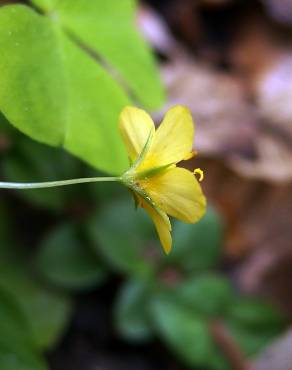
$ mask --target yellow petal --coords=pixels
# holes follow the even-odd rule
[[[147,158],[146,159],[150,166],[159,166],[171,163],[176,163],[191,155],[194,137],[194,124],[190,112],[187,107],[180,106],[176,106],[170,109],[169,109],[157,131],[155,136]]]
[[[141,206],[145,209],[153,221],[154,223],[159,236],[160,241],[164,250],[166,254],[170,253],[172,247],[171,226],[169,219],[166,214],[163,218],[155,209],[142,198],[139,196]]]
[[[127,106],[123,110],[120,115],[119,122],[119,128],[124,142],[127,148],[128,154],[132,161],[135,161],[142,150],[149,136],[150,131],[155,129],[154,123],[151,118],[146,112],[141,109],[134,107]]]
[[[195,223],[204,215],[206,207],[206,201],[199,184],[194,175],[189,171],[182,168],[174,167],[147,180],[141,181],[141,186],[145,191],[158,206],[160,208],[168,214],[181,220],[190,223]]]

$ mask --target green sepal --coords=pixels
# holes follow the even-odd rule
[[[149,150],[155,130],[151,129],[145,144],[141,152],[136,160],[130,169],[120,178],[121,182],[129,188],[132,193],[133,193],[136,207],[140,204],[137,195],[137,194],[143,198],[168,224],[169,220],[165,212],[162,211],[153,201],[150,197],[139,185],[136,181],[137,180],[141,179],[140,174],[135,173],[136,168],[141,164]],[[141,174],[147,174],[149,178],[149,174],[153,175],[158,173],[164,170],[172,164],[162,166],[158,167],[148,170],[141,172]],[[147,176],[143,176],[144,179]]]
[[[136,168],[140,165],[145,158],[146,155],[150,147],[154,133],[154,129],[151,129],[149,133],[148,137],[144,146],[141,152],[136,160],[133,164],[131,168],[127,171],[127,174],[130,174],[134,172]]]
[[[175,165],[174,163],[170,163],[165,165],[154,167],[150,169],[140,172],[139,171],[135,177],[136,180],[141,180],[152,177],[165,171],[165,170],[170,168],[170,167]]]
[[[168,223],[169,223],[169,220],[167,214],[159,208],[156,204],[144,190],[138,185],[134,182],[132,182],[131,185],[129,185],[133,191],[134,192],[143,198],[159,215]]]

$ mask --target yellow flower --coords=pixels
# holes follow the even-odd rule
[[[206,201],[199,184],[194,174],[199,173],[200,181],[203,177],[203,172],[198,168],[193,173],[187,169],[176,167],[178,162],[192,158],[195,154],[192,150],[194,135],[194,124],[189,110],[182,106],[175,106],[167,112],[157,131],[150,116],[143,110],[133,107],[125,107],[121,113],[119,123],[120,131],[132,164],[131,168],[122,176],[122,180],[131,190],[135,198],[137,205],[143,207],[151,217],[156,227],[161,242],[165,252],[169,253],[172,247],[171,226],[168,215],[172,216],[188,223],[195,223],[204,215],[206,207]]]

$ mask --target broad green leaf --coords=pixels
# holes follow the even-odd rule
[[[151,323],[149,319],[149,301],[151,298],[151,285],[148,281],[130,280],[124,284],[119,292],[115,306],[115,319],[117,327],[122,336],[129,340],[138,341],[143,341],[151,338],[153,329],[152,331]]]
[[[43,359],[39,356],[33,353],[24,353],[18,352],[15,348],[7,346],[0,344],[0,369],[3,370],[44,370],[48,369]]]
[[[155,109],[160,107],[163,102],[164,98],[162,87],[158,82],[159,78],[150,50],[137,31],[136,21],[135,23],[136,13],[136,0],[110,1],[106,2],[103,0],[73,0],[49,0],[32,0],[33,3],[37,5],[44,11],[56,20],[69,33],[75,38],[95,52],[97,57],[101,56],[108,70],[112,72],[132,93],[145,106],[150,109]]]
[[[209,358],[213,351],[213,343],[209,333],[208,323],[201,315],[197,314],[195,310],[190,310],[175,302],[162,299],[157,299],[151,304],[152,313],[152,317],[155,327],[161,336],[174,352],[186,363],[191,366],[199,365],[203,366],[207,364]]]
[[[100,283],[105,278],[105,271],[98,260],[96,256],[90,248],[87,242],[74,225],[67,224],[59,226],[46,238],[40,247],[36,260],[38,271],[49,281],[58,286],[70,289],[83,289],[92,287]]]
[[[70,318],[72,308],[71,303],[66,296],[57,293],[42,286],[36,281],[35,277],[31,276],[26,268],[24,259],[12,255],[6,251],[0,250],[1,255],[0,262],[0,288],[10,294],[11,294],[25,315],[27,319],[33,334],[34,341],[39,348],[48,348],[54,345],[59,339]]]
[[[62,106],[66,106],[67,96],[64,71],[60,66],[60,50],[55,47],[59,39],[56,31],[47,19],[38,15],[28,7],[18,5],[1,7],[0,12],[0,28],[1,32],[0,43],[0,48],[2,56],[0,60],[1,81],[0,96],[0,106],[1,110],[10,122],[27,134],[39,140],[50,144],[59,145],[64,141],[64,132],[66,124],[66,112]],[[55,93],[56,98],[52,99]]]
[[[95,56],[91,40],[86,43],[88,34],[94,31],[90,28],[75,35],[75,28],[79,28],[82,23],[90,25],[95,18],[98,23],[99,9],[85,6],[80,15],[82,21],[71,29],[71,20],[69,7],[62,7],[62,12],[55,8],[46,16],[41,16],[27,6],[18,5],[1,7],[0,12],[0,51],[2,56],[0,60],[0,109],[10,122],[23,132],[35,139],[45,143],[57,146],[63,146],[72,153],[103,171],[120,174],[127,166],[127,156],[117,129],[118,114],[124,106],[130,103],[130,99],[125,91],[107,71]],[[129,39],[128,48],[144,55],[145,51],[140,52],[139,48],[145,49]],[[142,74],[144,65],[131,54],[132,61]],[[115,35],[122,33],[123,26],[114,24]],[[155,88],[160,86],[156,79],[149,75],[146,68],[147,79],[156,81]],[[153,91],[144,89],[145,95],[153,96]],[[61,20],[65,15],[70,25],[63,24]],[[127,18],[132,19],[133,15],[130,6]],[[59,4],[56,2],[46,2],[50,6]],[[76,1],[76,9],[83,4]],[[137,78],[131,70],[131,79]],[[111,15],[116,10],[108,8]],[[125,53],[123,47],[119,53]],[[99,1],[93,1],[89,3],[99,3]],[[58,3],[66,5],[64,1]]]
[[[129,102],[123,91],[95,60],[83,51],[61,31],[57,24],[50,19],[39,15],[29,8],[20,6],[7,6],[0,9],[0,51],[3,50],[3,56],[0,60],[1,83],[0,92],[0,108],[11,123],[28,135],[35,139],[51,145],[62,145],[70,151],[93,165],[110,172],[120,172],[125,166],[127,162],[117,129],[117,117],[123,106]]]
[[[161,258],[161,253],[159,247],[152,239],[155,234],[154,228],[146,214],[141,209],[135,210],[134,206],[129,197],[128,198],[115,201],[102,208],[90,222],[89,231],[94,241],[97,249],[113,267],[119,271],[132,275],[139,276],[151,275],[156,270]]]
[[[216,265],[217,262],[220,255],[223,238],[223,232],[222,223],[218,214],[213,209],[209,208],[205,216],[196,225],[191,225],[175,221],[173,229],[174,247],[172,252],[169,257],[169,260],[181,265],[184,270],[192,272],[196,270],[202,270],[210,268]]]

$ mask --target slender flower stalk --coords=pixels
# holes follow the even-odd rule
[[[65,186],[72,185],[87,183],[106,182],[121,182],[121,178],[119,177],[93,177],[91,178],[83,178],[64,180],[59,181],[41,182],[26,183],[10,182],[0,182],[0,188],[7,189],[35,189],[48,188]]]

